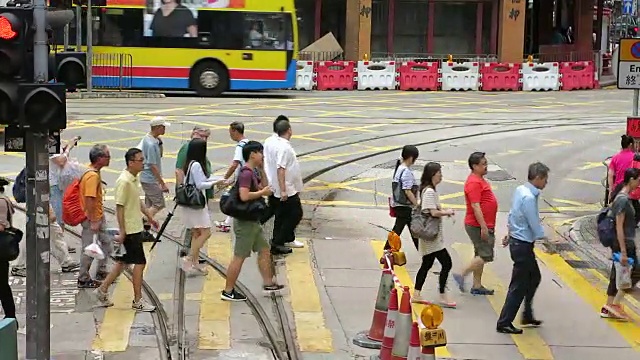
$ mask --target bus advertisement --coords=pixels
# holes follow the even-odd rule
[[[92,36],[93,50],[92,84],[96,87],[109,87],[117,79],[125,89],[173,91],[191,90],[204,97],[217,96],[226,91],[285,89],[294,87],[298,52],[297,39],[297,27],[294,0],[106,0],[106,6],[92,6],[93,31]],[[112,55],[119,55],[120,61],[99,61]],[[86,44],[86,27],[82,26],[82,42]],[[61,38],[56,35],[55,44],[62,45]],[[86,17],[86,7],[83,7],[83,17]]]

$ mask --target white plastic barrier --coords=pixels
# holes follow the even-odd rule
[[[296,78],[295,90],[305,90],[309,91],[314,89],[315,84],[314,63],[311,61],[297,61]]]
[[[479,63],[475,62],[466,62],[462,63],[448,62],[443,62],[440,70],[441,74],[442,91],[459,90],[471,90],[475,91],[479,90],[480,82]]]
[[[560,88],[560,82],[561,76],[559,73],[559,63],[555,62],[543,63],[531,63],[527,62],[522,64],[522,84],[523,82],[522,91],[558,91]]]
[[[391,90],[395,89],[397,84],[396,65],[395,61],[358,61],[357,68],[357,90]]]

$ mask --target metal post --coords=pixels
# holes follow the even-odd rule
[[[634,116],[638,116],[638,111],[640,95],[640,91],[639,89],[635,89],[634,91],[633,100],[633,104],[632,115]]]
[[[86,38],[87,48],[86,52],[87,56],[87,66],[86,70],[87,78],[87,91],[92,93],[92,78],[93,50],[92,37],[93,29],[92,2],[91,0],[87,0],[87,20],[86,27],[87,25]]]
[[[70,26],[67,24],[64,28],[64,41],[63,45],[64,47],[64,51],[69,51],[69,34]]]
[[[76,51],[81,51],[82,43],[82,38],[81,36],[82,32],[81,27],[82,29],[82,9],[80,5],[79,5],[75,7],[76,28]]]
[[[48,360],[50,356],[50,279],[49,198],[49,176],[48,147],[49,133],[48,129],[26,129],[26,138],[27,215],[26,232],[27,265],[26,348],[26,359],[31,360]],[[48,38],[46,32],[46,0],[33,0],[34,10],[34,23],[36,30],[34,37],[34,80],[38,83],[46,83],[48,79]]]

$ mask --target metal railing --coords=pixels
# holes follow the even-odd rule
[[[93,73],[92,80],[92,84],[94,88],[110,89],[116,89],[120,91],[132,88],[132,55],[121,53],[119,54],[93,54],[92,61],[92,69]]]
[[[344,60],[344,52],[338,51],[315,51],[307,52],[301,51],[299,53],[298,60],[303,61],[339,61]]]
[[[498,56],[494,54],[428,54],[406,53],[395,53],[391,54],[385,53],[372,53],[371,60],[390,61],[394,61],[401,62],[405,61],[428,62],[448,62],[450,55],[453,62],[498,62]]]

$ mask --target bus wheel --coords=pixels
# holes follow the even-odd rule
[[[204,97],[216,97],[223,93],[228,87],[229,80],[227,71],[220,63],[213,61],[206,61],[198,64],[192,68],[191,75],[191,79],[192,89],[195,90],[198,95]]]

